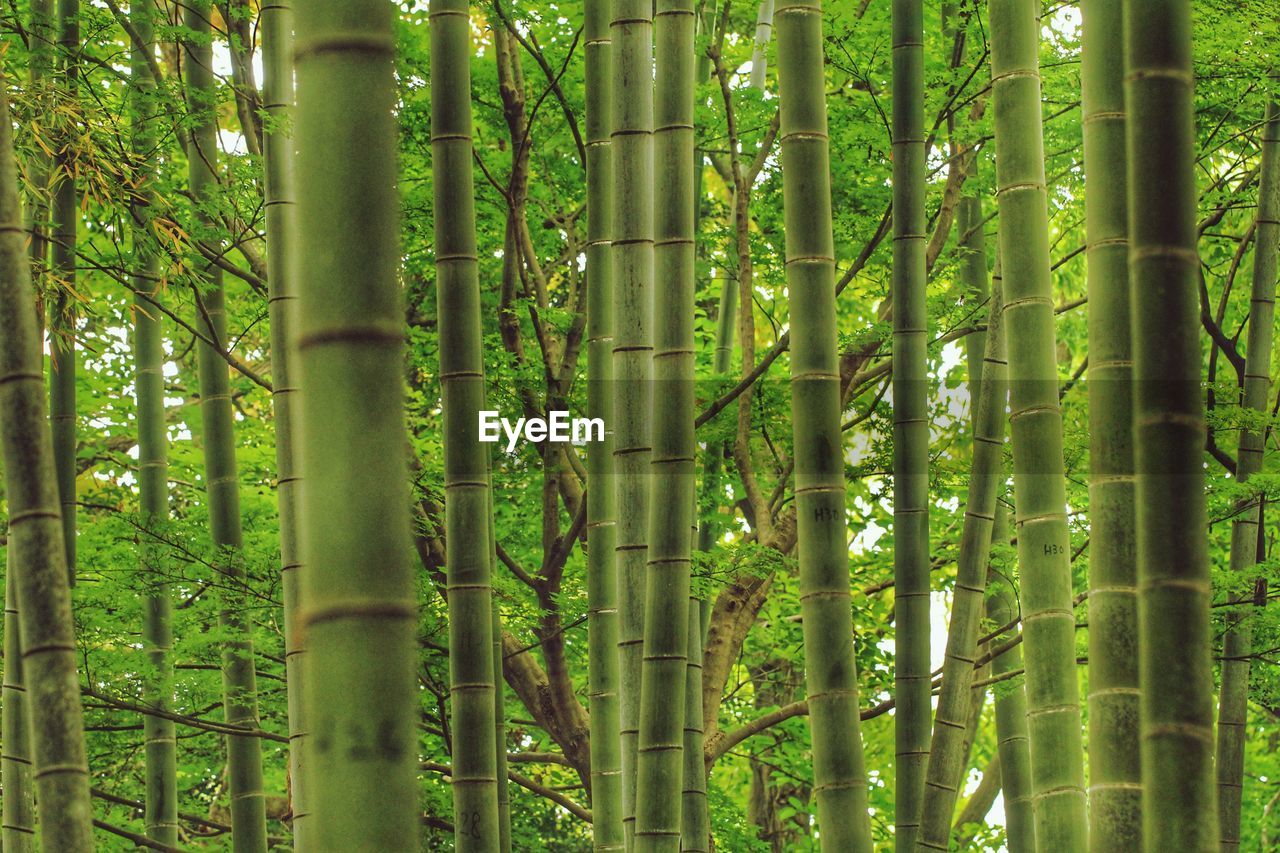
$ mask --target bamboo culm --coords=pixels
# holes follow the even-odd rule
[[[1257,563],[1267,556],[1259,548],[1260,503],[1258,498],[1248,498],[1233,519],[1229,566],[1235,576],[1231,594],[1242,605],[1231,616],[1224,643],[1218,719],[1216,765],[1221,848],[1226,853],[1239,850],[1250,659],[1253,653],[1251,613]],[[1255,220],[1254,259],[1245,370],[1243,406],[1256,412],[1267,411],[1274,327],[1277,251],[1280,244],[1280,103],[1269,101],[1263,130],[1258,209]],[[1239,434],[1236,477],[1242,485],[1262,468],[1264,437],[1258,430],[1245,428]]]
[[[986,587],[987,573],[995,521],[998,488],[1004,478],[1003,446],[1007,389],[1007,369],[1002,323],[1002,293],[998,286],[991,293],[984,356],[975,402],[974,448],[971,461],[968,496],[957,564],[957,572],[940,692],[926,774],[919,849],[947,851],[951,838],[952,818],[966,763],[973,701],[971,696]]]
[[[499,850],[501,845],[498,799],[495,681],[491,580],[493,545],[488,536],[475,536],[473,531],[489,531],[490,493],[488,450],[474,438],[478,411],[485,407],[482,331],[471,158],[470,25],[467,0],[433,0],[430,7],[432,74],[432,166],[435,179],[435,238],[438,316],[448,320],[440,325],[440,370],[444,408],[445,492],[451,695],[453,719],[453,787],[455,818],[455,845],[457,850]]]
[[[154,125],[147,117],[154,114],[155,84],[147,60],[154,47],[154,8],[144,2],[131,5],[130,20],[137,39],[131,46],[131,73],[136,83],[131,109],[133,154],[141,170],[131,191],[131,221],[133,232],[134,347],[138,429],[138,490],[142,524],[156,535],[140,539],[140,569],[147,592],[143,613],[143,643],[149,669],[143,692],[147,704],[163,711],[173,711],[173,636],[171,588],[165,578],[164,555],[159,543],[169,522],[168,441],[165,415],[164,330],[157,304],[160,299],[158,250],[151,236],[150,210],[154,201],[154,172],[148,167],[158,138]],[[144,822],[148,838],[171,847],[178,844],[176,741],[174,720],[146,714],[143,718],[146,782]]]
[[[30,716],[31,747],[42,848],[67,853],[87,853],[92,850],[89,780],[76,661],[77,656],[51,437],[49,427],[25,227],[21,213],[6,79],[0,74],[0,328],[6,331],[0,338],[0,437],[9,525],[7,584],[15,587],[22,654],[23,683],[27,707],[42,710]]]
[[[55,173],[61,175],[54,188],[53,205],[54,228],[51,265],[59,283],[49,319],[50,372],[49,377],[50,415],[68,575],[71,585],[75,586],[76,566],[76,314],[75,310],[76,254],[80,208],[75,178],[76,169],[72,142],[73,128],[66,128],[55,156]],[[58,0],[60,75],[68,97],[78,97],[80,38],[80,0]]]
[[[681,845],[685,687],[687,676],[689,589],[695,501],[694,372],[694,297],[696,288],[694,262],[694,68],[695,18],[693,0],[658,0],[654,28],[657,85],[654,101],[654,176],[660,176],[662,193],[654,218],[654,279],[663,289],[654,293],[653,353],[654,395],[664,403],[654,409],[651,462],[651,489],[663,499],[650,501],[638,764],[635,850],[679,852]]]
[[[613,203],[610,229],[613,282],[614,453],[617,502],[616,553],[618,582],[622,780],[625,843],[630,850],[635,831],[645,584],[648,550],[653,362],[654,204],[653,0],[614,0],[610,28],[612,60],[612,131]]]
[[[417,609],[410,549],[411,535],[403,405],[403,304],[397,278],[399,239],[395,143],[394,8],[377,0],[315,0],[294,7],[296,88],[295,229],[286,245],[293,250],[299,285],[293,345],[298,386],[297,463],[305,478],[298,510],[302,573],[298,627],[306,643],[302,706],[309,731],[304,757],[312,851],[416,850],[418,833],[416,641]],[[472,615],[484,640],[475,653],[483,683],[484,728],[469,734],[486,750],[492,787],[493,760],[491,614],[488,595]],[[432,38],[454,39],[469,26],[464,12],[431,27]],[[487,578],[486,536],[474,536]],[[478,489],[480,518],[487,508],[487,489]],[[352,212],[358,212],[361,228],[352,229]],[[455,174],[437,164],[437,175]]]
[[[1001,785],[1006,817],[1006,836],[1010,853],[1033,853],[1037,851],[1031,794],[1031,773],[1025,687],[1023,680],[1016,680],[995,691],[994,704],[997,747],[1001,765]],[[1017,618],[1018,608],[1011,570],[999,575],[993,560],[993,576],[988,582],[986,609],[988,622],[996,626],[1008,625]],[[991,670],[993,678],[1023,669],[1022,647],[1018,643],[992,659]],[[993,544],[1008,543],[1010,530],[1010,511],[1004,502],[997,505]],[[1003,647],[1017,635],[1016,626],[992,639],[992,647]]]
[[[596,851],[616,851],[624,848],[623,827],[619,690],[618,623],[618,588],[616,568],[616,486],[614,479],[613,297],[610,234],[613,181],[610,136],[612,121],[612,51],[609,31],[611,0],[585,3],[585,27],[588,232],[586,253],[587,299],[588,416],[605,421],[604,439],[587,449],[588,622],[589,710],[590,714],[593,846]]]
[[[224,714],[227,724],[258,728],[258,705],[251,624],[246,615],[243,592],[244,578],[238,473],[228,366],[217,349],[226,346],[226,310],[220,270],[210,263],[199,269],[202,284],[196,288],[196,325],[205,339],[196,344],[204,458],[204,478],[212,542],[218,552],[215,558],[227,581],[222,597],[219,621],[227,635],[222,652]],[[190,36],[183,46],[190,112],[196,117],[188,139],[188,181],[196,202],[192,233],[202,240],[213,225],[207,206],[219,185],[214,171],[217,161],[217,124],[210,24],[211,4],[198,2],[184,6],[183,19]],[[267,845],[262,773],[261,740],[250,735],[227,735],[229,789],[234,842],[237,851],[264,851]]]
[[[15,853],[32,853],[36,850],[35,817],[30,728],[30,717],[26,701],[13,557],[10,549],[6,573],[4,619],[4,658],[3,685],[0,691],[3,718],[0,730],[0,781],[5,795],[2,802],[3,828],[0,838],[3,850]]]
[[[791,301],[791,381],[800,589],[818,824],[823,851],[846,853],[872,850],[859,715],[856,665],[853,652],[841,422],[840,381],[837,354],[834,255],[821,10],[820,0],[782,0],[775,13],[781,119],[780,132],[786,230],[786,272]]]
[[[997,179],[1010,389],[1010,423],[1026,669],[1026,689],[1036,836],[1044,845],[1068,853],[1086,850],[1087,835],[1081,726],[1063,454],[1062,416],[1059,408],[1046,184],[1044,171],[1039,60],[1039,4],[1033,0],[989,0]]]
[[[301,477],[297,462],[296,433],[298,387],[291,349],[297,302],[296,260],[291,243],[295,227],[294,153],[293,12],[288,2],[275,2],[261,8],[264,110],[270,119],[263,135],[263,156],[265,172],[268,290],[275,438],[281,581],[283,602],[289,751],[288,765],[293,844],[299,850],[310,849],[311,816],[308,793],[309,781],[306,764],[308,730],[302,698],[305,675],[305,647],[298,623],[302,567],[298,539],[298,506]]]
[[[927,357],[924,87],[924,25],[922,0],[893,0],[892,11],[893,280],[892,285],[893,341],[894,557],[895,659],[895,848],[900,851],[914,852],[919,835],[926,766],[929,759],[931,697],[930,660],[930,578],[928,492],[929,439]]]
[[[1213,769],[1213,685],[1204,470],[1205,421],[1202,398],[1197,245],[1194,111],[1190,0],[1126,0],[1124,18],[1129,260],[1134,370],[1133,425],[1136,490],[1141,764],[1143,784],[1143,843],[1145,851],[1211,851],[1219,848]]]
[[[1091,774],[1089,791],[1090,849],[1098,853],[1141,850],[1141,768],[1137,750],[1139,705],[1137,655],[1138,647],[1132,420],[1133,367],[1130,330],[1123,68],[1123,2],[1087,0],[1083,4],[1082,72],[1088,296],[1090,476],[1089,645],[1088,712]]]
[[[767,54],[772,35],[775,0],[760,0],[757,16],[751,63],[750,86],[761,91],[765,91],[767,87]]]

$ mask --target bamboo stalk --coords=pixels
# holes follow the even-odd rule
[[[305,637],[304,714],[308,730],[304,769],[312,851],[415,850],[418,835],[416,634],[417,610],[409,547],[411,541],[403,414],[403,304],[397,277],[399,251],[394,68],[394,7],[376,0],[317,0],[295,6],[296,136],[296,228],[291,242],[299,286],[294,339],[299,393],[297,462],[305,477],[298,511],[302,572],[298,629]],[[473,612],[485,641],[473,651],[482,680],[491,685],[479,700],[485,709],[485,728],[469,733],[487,757],[492,792],[492,675],[489,595]],[[464,7],[462,16],[430,26],[433,40],[469,32]],[[465,534],[450,540],[450,570],[467,550]],[[487,578],[484,526],[471,530]],[[480,518],[487,508],[487,489],[478,491]],[[457,174],[437,165],[440,177]],[[433,62],[433,79],[443,68]]]
[[[895,848],[900,851],[914,851],[919,835],[926,771],[930,747],[930,573],[928,495],[928,454],[929,432],[927,368],[925,173],[923,7],[921,0],[894,0],[892,7],[892,65],[893,231],[892,300],[894,360],[892,369],[894,485],[895,665]]]
[[[219,621],[228,636],[222,648],[224,715],[228,725],[258,728],[258,705],[251,624],[246,615],[242,587],[245,582],[238,474],[228,365],[221,355],[226,339],[226,308],[220,268],[208,263],[198,270],[204,288],[197,290],[196,326],[205,338],[197,344],[197,354],[204,463],[204,481],[212,542],[218,553],[213,557],[227,581],[222,597]],[[183,24],[192,34],[183,44],[189,108],[195,119],[187,142],[188,182],[197,202],[192,232],[203,242],[214,224],[208,207],[216,201],[217,125],[215,83],[212,67],[211,6],[206,0],[184,6]],[[260,739],[230,734],[226,739],[232,823],[237,851],[264,851],[267,847]]]
[[[76,664],[77,657],[50,431],[48,425],[26,235],[19,202],[7,80],[0,74],[0,328],[6,331],[0,338],[0,437],[9,521],[7,585],[15,586],[27,707],[43,709],[30,720],[41,844],[46,850],[86,853],[93,849],[87,763]]]
[[[588,416],[605,422],[604,439],[587,449],[588,481],[588,662],[593,828],[593,844],[596,851],[616,851],[624,848],[619,694],[618,619],[618,581],[616,567],[616,484],[614,480],[613,275],[610,243],[613,181],[610,131],[613,113],[611,81],[613,54],[610,37],[611,0],[596,0],[585,4],[587,172],[587,280]]]
[[[1141,848],[1141,767],[1134,744],[1138,742],[1137,594],[1132,417],[1133,372],[1129,303],[1122,3],[1111,0],[1086,0],[1082,9],[1084,21],[1082,65],[1086,227],[1086,256],[1088,267],[1090,485],[1089,638],[1090,850],[1130,852]]]
[[[834,256],[820,0],[783,0],[776,12],[787,269],[792,328],[791,377],[800,584],[810,729],[812,737],[818,824],[823,851],[870,851],[871,841],[857,695],[857,673],[853,654],[840,410],[840,380],[837,356]]]
[[[989,0],[997,177],[1010,385],[1010,421],[1022,601],[1033,803],[1037,840],[1065,853],[1085,850],[1087,838],[1081,723],[1074,645],[1069,533],[1067,524],[1061,412],[1059,407],[1040,96],[1038,2],[1034,0]]]
[[[1143,841],[1145,850],[1212,851],[1219,846],[1213,771],[1213,687],[1210,615],[1210,577],[1207,550],[1203,460],[1205,429],[1202,395],[1198,278],[1194,112],[1189,0],[1127,0],[1125,12],[1129,261],[1134,367],[1133,412],[1136,484],[1141,762],[1143,785]]]

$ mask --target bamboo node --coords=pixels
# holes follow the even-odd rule
[[[345,33],[309,40],[295,41],[293,53],[295,63],[302,59],[326,53],[348,52],[382,54],[394,57],[395,49],[393,36],[370,33]],[[433,12],[429,17],[448,15],[459,15],[470,18],[468,13],[450,10]]]

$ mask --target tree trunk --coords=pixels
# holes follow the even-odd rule
[[[501,826],[498,807],[495,683],[494,679],[491,574],[493,545],[489,519],[491,502],[488,451],[474,438],[478,414],[486,405],[472,169],[472,121],[470,105],[470,20],[467,0],[433,0],[430,7],[432,74],[432,166],[435,177],[435,240],[445,452],[445,505],[449,619],[455,845],[458,850],[492,851],[501,848]],[[394,152],[387,148],[387,204],[393,206]],[[388,287],[394,289],[394,254],[388,257]],[[388,248],[394,251],[396,230],[388,235]]]
[[[790,0],[777,13],[781,156],[784,179],[787,279],[791,300],[791,380],[800,584],[818,821],[823,851],[869,851],[871,847],[853,645],[840,404],[840,379],[837,352],[833,238],[820,0]]]
[[[1088,296],[1090,476],[1089,646],[1090,844],[1095,853],[1134,851],[1141,848],[1141,771],[1138,753],[1137,588],[1134,519],[1134,480],[1132,430],[1132,377],[1125,178],[1122,3],[1111,0],[1088,0],[1083,4],[1084,28],[1082,66]]]
[[[4,850],[14,853],[32,853],[36,850],[34,786],[33,782],[30,726],[31,720],[26,701],[13,555],[9,549],[5,588],[3,688],[0,694],[3,717],[0,741],[3,745],[3,753],[0,757],[0,783],[3,787],[3,830],[0,840]]]
[[[1085,850],[1087,839],[1081,723],[1075,658],[1069,535],[1067,523],[1061,412],[1059,406],[1040,93],[1038,1],[1034,0],[989,0],[997,178],[1000,219],[1000,247],[1005,281],[1006,329],[1010,383],[1010,420],[1022,601],[1033,797],[1037,837],[1063,853]]]
[[[773,20],[775,0],[760,0],[757,17],[755,35],[752,54],[750,83],[751,87],[765,92],[767,85],[767,52],[772,36]]]
[[[7,584],[15,585],[26,701],[31,709],[31,736],[42,847],[49,850],[83,853],[93,850],[87,762],[76,663],[76,648],[50,432],[48,425],[28,252],[19,201],[7,82],[0,74],[0,329],[7,330],[0,338],[0,437],[9,521]]]
[[[919,837],[926,769],[929,756],[931,699],[930,658],[930,596],[928,443],[929,439],[925,241],[925,174],[923,8],[922,0],[893,0],[892,9],[893,282],[892,287],[893,344],[894,569],[895,673],[895,849],[911,853]]]
[[[1239,850],[1250,658],[1253,652],[1251,614],[1257,563],[1265,558],[1258,529],[1261,518],[1260,498],[1249,498],[1233,518],[1230,559],[1234,580],[1227,594],[1241,604],[1231,616],[1224,640],[1221,697],[1219,702],[1216,764],[1221,842],[1223,853]],[[1280,244],[1280,105],[1270,100],[1262,135],[1262,159],[1255,230],[1251,304],[1245,366],[1243,406],[1260,413],[1265,412],[1269,395],[1277,266],[1277,249]],[[1242,485],[1262,468],[1264,437],[1258,430],[1245,428],[1239,435],[1236,478]]]
[[[197,343],[199,391],[204,459],[204,478],[212,541],[217,553],[214,560],[226,579],[219,620],[227,635],[222,654],[224,709],[226,723],[258,729],[258,706],[251,621],[247,617],[241,588],[246,582],[243,561],[238,472],[228,367],[219,350],[226,351],[226,312],[221,270],[210,263],[198,271],[208,290],[192,292],[196,299],[196,327],[207,340]],[[214,202],[219,189],[215,169],[217,161],[217,123],[210,26],[211,5],[207,1],[183,7],[184,26],[195,34],[183,47],[189,109],[195,120],[190,133],[187,154],[190,190],[198,203],[192,232],[198,242],[206,242],[214,224],[206,206]],[[265,851],[267,844],[260,738],[229,734],[227,744],[233,834],[237,851]]]

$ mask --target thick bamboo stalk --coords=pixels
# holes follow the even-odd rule
[[[1025,687],[1021,679],[996,688],[994,701],[997,747],[1001,765],[1001,785],[1006,821],[1006,836],[1010,853],[1035,853],[1037,848],[1031,794],[1031,773]],[[1018,613],[1017,602],[1010,574],[989,583],[986,601],[987,620],[997,626],[1012,624]],[[991,661],[992,678],[996,678],[1023,668],[1022,647],[1018,644],[1011,647]],[[998,503],[996,513],[993,541],[1009,541],[1010,514],[1005,503]],[[1017,635],[1016,626],[992,639],[992,647],[1002,647]]]
[[[9,526],[7,583],[15,586],[27,707],[42,709],[31,715],[31,736],[41,840],[43,849],[83,853],[93,850],[87,764],[76,663],[77,656],[50,433],[48,425],[26,234],[20,208],[6,79],[0,74],[0,330],[0,436]]]
[[[765,91],[767,86],[767,52],[772,36],[774,8],[775,0],[760,0],[756,22],[756,26],[751,61],[750,86],[761,91]]]
[[[268,301],[271,337],[272,394],[275,423],[278,521],[284,623],[288,729],[290,740],[288,762],[294,848],[308,850],[311,842],[311,814],[308,793],[309,781],[306,764],[308,729],[302,696],[305,677],[305,644],[298,624],[302,571],[298,539],[298,494],[301,484],[296,448],[298,385],[291,350],[297,303],[297,261],[293,251],[296,223],[294,156],[293,10],[289,2],[275,2],[261,9],[264,108],[269,119],[262,143],[265,175],[268,284]]]
[[[655,273],[653,354],[654,396],[664,402],[654,409],[651,462],[652,490],[662,499],[650,501],[637,789],[636,847],[638,851],[680,851],[686,669],[688,650],[688,612],[695,497],[694,376],[694,298],[696,290],[694,260],[694,64],[695,20],[693,0],[657,0],[654,28],[656,72],[654,153],[657,203],[654,220],[654,261]]]
[[[402,384],[403,310],[397,276],[399,241],[395,154],[394,7],[376,0],[316,0],[295,7],[296,131],[296,232],[292,241],[299,285],[294,344],[299,390],[297,461],[305,477],[298,514],[302,565],[301,607],[297,622],[306,642],[303,700],[308,732],[305,765],[312,851],[416,850],[418,828],[416,642],[417,611],[411,562]],[[464,767],[473,748],[487,756],[491,793],[493,765],[491,614],[486,586],[482,605],[469,612],[482,640],[471,650],[481,682],[490,686],[473,698],[483,707],[483,727],[466,731],[476,745],[454,753],[455,766]],[[431,37],[449,42],[469,32],[465,4],[459,14],[431,23]],[[480,557],[479,574],[488,578],[485,525],[469,531]],[[451,538],[450,569],[467,553],[467,533]],[[479,519],[486,517],[488,489],[475,489]],[[460,813],[460,832],[481,825]],[[459,172],[470,175],[469,142]],[[457,174],[437,163],[438,177]],[[433,79],[447,65],[433,63]],[[470,106],[466,86],[460,103]],[[441,292],[454,289],[441,279]]]
[[[1006,336],[1009,360],[1011,428],[1026,667],[1026,685],[1036,837],[1045,845],[1066,853],[1085,850],[1087,841],[1081,720],[1075,659],[1069,533],[1067,524],[1061,413],[1059,406],[1040,99],[1038,2],[1034,0],[989,0],[1000,240],[1005,286]]]
[[[469,63],[471,51],[469,9],[467,0],[433,0],[430,7],[432,72],[432,166],[435,179],[435,238],[441,370],[444,414],[446,532],[450,622],[450,667],[453,722],[453,786],[455,817],[455,843],[458,850],[498,850],[501,844],[498,796],[494,651],[490,578],[493,545],[488,536],[475,534],[489,529],[490,490],[487,449],[474,438],[478,412],[484,408],[485,393],[472,169],[472,128]]]
[[[1137,534],[1140,716],[1144,850],[1216,851],[1219,843],[1213,773],[1213,686],[1203,453],[1205,436],[1199,331],[1194,109],[1189,0],[1127,0],[1125,10],[1129,260],[1134,368],[1133,408]]]
[[[900,851],[914,851],[919,835],[926,768],[929,759],[931,698],[929,517],[928,512],[928,446],[929,438],[927,362],[925,175],[923,8],[922,0],[893,0],[892,11],[893,266],[892,271],[893,345],[892,392],[893,396],[895,635],[895,848]]]
[[[614,479],[613,287],[610,234],[613,181],[610,132],[612,127],[612,50],[610,36],[611,0],[596,0],[585,4],[587,171],[587,280],[588,416],[605,422],[604,439],[587,448],[588,482],[588,662],[593,830],[594,850],[615,851],[624,848],[619,694],[620,674],[618,651],[618,581],[616,569],[616,486]]]
[[[1085,0],[1082,64],[1086,226],[1086,254],[1088,270],[1090,481],[1089,642],[1090,850],[1130,852],[1141,848],[1141,776],[1138,743],[1137,593],[1132,422],[1133,365],[1130,332],[1122,30],[1123,4],[1114,0]]]
[[[133,240],[134,337],[138,431],[138,487],[142,524],[162,537],[169,518],[167,426],[165,421],[164,330],[157,304],[160,299],[158,251],[150,234],[155,175],[151,165],[158,136],[149,116],[155,115],[155,82],[147,62],[154,47],[154,6],[138,2],[130,8],[130,20],[136,39],[131,46],[131,74],[134,88],[131,114],[133,155],[140,171],[130,197]],[[143,643],[150,671],[144,684],[146,704],[163,711],[173,711],[173,636],[171,590],[165,578],[160,540],[145,536],[141,543],[140,568],[148,588],[143,611]],[[174,721],[159,716],[143,715],[146,780],[144,823],[149,839],[170,846],[178,846],[176,740]]]
[[[648,552],[653,361],[654,186],[652,22],[653,0],[614,0],[611,24],[613,126],[612,130],[613,200],[611,225],[614,304],[614,453],[617,494],[616,553],[618,580],[622,778],[625,841],[629,850],[635,829],[642,656],[644,625],[644,581]]]
[[[3,850],[15,853],[32,853],[37,849],[35,832],[36,820],[30,732],[30,715],[27,707],[13,561],[11,548],[7,553],[4,618],[4,658],[3,685],[0,690],[3,718],[0,730],[0,784],[4,793],[2,802],[3,824],[0,840]]]
[[[853,654],[840,405],[840,379],[837,358],[833,236],[820,0],[783,0],[776,12],[787,272],[791,304],[791,383],[801,601],[819,833],[823,851],[870,851],[871,840],[858,706],[856,665]]]
[[[1233,518],[1230,565],[1236,580],[1232,594],[1242,604],[1232,616],[1224,641],[1221,689],[1218,716],[1216,768],[1220,822],[1221,848],[1226,853],[1239,849],[1250,661],[1253,651],[1251,614],[1252,590],[1241,592],[1255,583],[1256,564],[1266,557],[1259,547],[1260,504],[1251,497]],[[1243,406],[1256,412],[1265,412],[1268,402],[1274,327],[1274,310],[1277,273],[1277,251],[1280,246],[1280,105],[1270,100],[1262,135],[1262,155],[1254,243],[1254,260],[1246,357]],[[1236,477],[1243,484],[1262,468],[1264,437],[1258,430],[1245,428],[1239,434]]]
[[[226,309],[220,269],[209,263],[198,271],[205,286],[197,293],[196,326],[207,340],[197,344],[197,353],[204,462],[204,478],[212,542],[218,552],[215,559],[226,580],[219,620],[227,635],[222,652],[224,714],[227,724],[258,729],[258,708],[251,623],[246,614],[241,586],[245,583],[237,463],[228,365],[216,348],[226,347]],[[192,35],[184,44],[184,69],[188,86],[189,109],[195,118],[188,140],[188,182],[197,203],[193,233],[202,241],[213,224],[209,206],[216,202],[217,124],[210,23],[211,5],[207,2],[195,2],[184,7],[183,21]],[[249,735],[227,736],[228,772],[235,851],[262,851],[267,845],[260,739]]]
[[[974,447],[970,470],[969,485],[941,686],[928,760],[919,847],[923,850],[948,850],[951,836],[952,816],[964,773],[973,706],[972,685],[986,589],[986,581],[996,513],[998,487],[1004,479],[1003,446],[1007,389],[1007,368],[1002,323],[1002,297],[999,286],[991,294],[985,353],[975,403]]]
[[[80,208],[75,179],[76,167],[72,145],[72,131],[67,129],[55,154],[55,171],[61,175],[54,190],[53,205],[54,226],[51,261],[53,274],[60,280],[49,319],[50,372],[49,377],[50,417],[68,575],[71,585],[75,586],[76,564],[76,317],[74,292],[76,287],[76,248]],[[58,0],[60,74],[68,98],[78,98],[80,38],[79,0]]]

